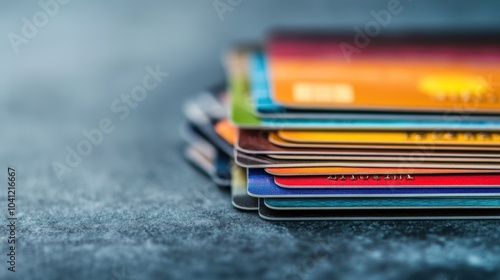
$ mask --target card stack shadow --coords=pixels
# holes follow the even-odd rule
[[[262,47],[244,45],[233,48],[224,58],[228,81],[199,93],[185,104],[184,111],[187,120],[181,129],[186,159],[212,179],[217,185],[231,190],[232,204],[238,209],[258,212],[261,217],[271,220],[415,219],[500,219],[500,41],[497,36],[478,34],[404,35],[378,36],[366,48],[349,48],[344,36],[279,33],[269,37]]]

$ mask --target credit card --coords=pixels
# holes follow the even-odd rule
[[[350,110],[334,109],[336,110],[320,109],[310,110],[306,109],[288,108],[275,103],[272,99],[268,78],[267,60],[263,52],[257,51],[251,54],[250,61],[250,73],[249,77],[251,85],[251,93],[256,113],[260,118],[280,118],[303,119],[339,119],[398,120],[413,120],[417,119],[421,120],[425,119],[430,120],[440,120],[444,119],[449,120],[455,119],[466,120],[500,120],[500,115],[496,114],[469,114],[449,112],[443,113],[422,112],[388,111],[376,111],[370,110],[366,111],[358,110],[354,111]]]
[[[486,173],[500,173],[500,169],[495,170],[495,169],[441,169],[419,168],[391,168],[369,167],[289,167],[287,168],[265,168],[265,171],[270,174],[277,176],[297,176],[342,175],[351,174],[360,175],[370,175],[417,174],[463,174]]]
[[[230,164],[231,158],[222,151],[216,147],[199,131],[197,127],[190,123],[181,126],[181,135],[183,139],[187,143],[189,147],[185,149],[185,157],[193,164],[210,176],[215,183],[220,186],[229,187],[230,185]]]
[[[215,172],[215,167],[213,164],[212,160],[208,158],[199,151],[193,147],[191,146],[187,146],[185,147],[184,148],[184,156],[187,160],[187,161],[193,165],[203,173],[208,176],[212,177]]]
[[[460,197],[458,198],[439,197],[435,198],[307,198],[303,199],[297,198],[265,198],[264,202],[267,207],[277,210],[312,210],[316,209],[320,210],[361,209],[440,209],[445,208],[449,209],[453,208],[457,209],[464,208],[477,208],[475,209],[489,208],[500,209],[500,198],[490,197]]]
[[[467,208],[435,209],[366,209],[344,210],[277,210],[267,207],[263,198],[259,198],[259,215],[264,219],[278,221],[289,221],[294,220],[298,221],[315,220],[437,220],[444,219],[448,220],[453,219],[500,219],[500,209],[471,209]]]
[[[232,159],[225,153],[221,150],[217,148],[217,152],[215,160],[215,173],[213,177],[213,181],[220,186],[224,186],[229,187],[231,183],[231,165]]]
[[[375,166],[383,168],[401,168],[405,169],[410,168],[445,168],[482,169],[500,169],[500,163],[468,162],[447,162],[413,161],[404,160],[398,161],[350,161],[346,160],[342,161],[338,160],[333,161],[325,160],[321,161],[305,160],[279,159],[268,157],[270,156],[255,154],[245,154],[235,149],[235,162],[239,165],[246,168],[259,168],[282,167],[356,167],[371,167]]]
[[[324,57],[287,57],[274,55],[279,46],[273,45],[279,40],[271,40],[267,47],[270,53],[269,62],[273,97],[275,102],[290,107],[307,108],[395,110],[428,111],[446,112],[458,110],[467,114],[476,112],[497,113],[500,109],[500,91],[496,85],[500,78],[500,73],[498,45],[491,45],[477,50],[447,44],[445,49],[435,50],[436,46],[428,45],[393,47],[388,45],[372,46],[357,59],[352,61],[345,61],[345,57],[340,59],[339,47],[333,48],[327,57],[337,57],[329,59]]]
[[[455,188],[464,187],[468,188],[475,187],[495,187],[500,188],[500,174],[442,174],[438,175],[420,174],[377,174],[369,175],[343,174],[341,175],[315,176],[274,176],[275,183],[280,187],[289,188],[344,188],[348,187],[363,188],[411,187],[416,188],[443,188],[450,187]]]
[[[196,102],[187,102],[184,107],[184,113],[189,122],[196,126],[199,131],[212,143],[218,148],[225,152],[228,156],[232,156],[233,152],[232,153],[233,148],[232,145],[227,142],[217,134],[214,128],[215,123],[225,117],[224,110],[221,103],[219,107],[213,104],[205,108],[205,105],[200,104]],[[208,93],[204,92],[201,95],[207,96],[206,100],[210,100],[209,96],[213,96]],[[214,114],[219,114],[219,116],[215,118]],[[201,100],[205,100],[205,99],[197,97]]]
[[[227,142],[232,145],[234,146],[236,142],[237,136],[237,128],[231,123],[226,119],[222,119],[216,123],[214,128],[217,134]]]
[[[277,118],[261,118],[254,113],[253,102],[250,93],[247,74],[246,70],[249,51],[247,48],[233,51],[229,54],[226,61],[228,76],[230,83],[229,89],[230,93],[230,120],[237,126],[241,128],[266,129],[327,129],[370,130],[432,130],[436,129],[449,130],[477,130],[481,131],[492,130],[500,130],[500,121],[485,121],[451,120],[368,120],[345,119],[343,120],[317,119],[299,119]]]
[[[339,149],[391,149],[406,150],[410,149],[416,151],[420,154],[424,154],[425,155],[430,154],[436,151],[444,150],[449,151],[459,151],[464,152],[469,151],[473,152],[480,151],[484,153],[498,154],[499,149],[495,146],[481,146],[437,145],[420,144],[418,145],[388,144],[355,144],[333,143],[305,143],[288,141],[283,139],[275,132],[269,132],[268,141],[276,145],[287,148],[319,148],[332,149],[330,148]]]
[[[247,185],[246,170],[232,163],[231,184],[231,190],[232,202],[233,206],[239,209],[244,210],[258,210],[258,199],[254,197],[249,196],[247,193]]]
[[[212,119],[221,119],[226,117],[226,112],[225,108],[228,104],[228,100],[226,89],[226,84],[221,82],[221,83],[216,84],[208,89],[202,91],[198,93],[193,97],[189,99],[186,103],[191,104],[195,104],[200,107],[205,115]]]
[[[320,131],[282,130],[277,132],[279,137],[287,141],[305,143],[339,143],[362,144],[425,145],[439,145],[480,146],[493,146],[500,147],[500,132],[469,132],[447,131],[353,131],[328,131],[324,130]]]
[[[206,158],[209,159],[212,164],[215,164],[216,154],[217,154],[217,150],[199,131],[194,125],[189,123],[184,123],[180,128],[180,134],[183,141],[191,147],[195,149],[200,153]]]
[[[255,110],[255,112],[259,114],[264,112],[271,113],[283,113],[287,111],[286,107],[280,105],[275,103],[271,98],[268,80],[268,73],[266,63],[267,63],[263,52],[258,50],[257,50],[248,54],[248,74],[250,92]]]
[[[252,154],[283,155],[315,155],[319,154],[324,155],[352,155],[375,156],[381,156],[436,157],[487,157],[500,158],[500,152],[488,151],[489,152],[478,151],[456,150],[458,151],[438,150],[422,149],[415,145],[413,149],[410,148],[397,150],[395,149],[369,149],[362,145],[357,146],[360,148],[302,148],[284,147],[273,144],[269,140],[269,131],[240,129],[238,139],[235,148],[242,152]]]
[[[389,60],[406,61],[426,59],[429,63],[435,63],[443,60],[468,59],[473,59],[477,62],[494,62],[499,60],[498,49],[500,38],[497,33],[492,30],[487,32],[475,30],[471,32],[460,30],[460,32],[440,32],[434,33],[427,30],[423,32],[399,32],[391,34],[386,33],[370,38],[370,46],[352,57],[355,61],[357,58],[384,61]],[[274,57],[287,58],[304,58],[330,60],[343,60],[347,62],[345,54],[342,49],[342,44],[353,40],[360,33],[340,33],[336,31],[330,33],[311,31],[304,33],[281,31],[273,34],[267,40],[266,51]]]
[[[493,196],[500,197],[500,188],[491,187],[483,188],[400,188],[393,187],[391,188],[356,188],[352,187],[346,188],[310,188],[292,189],[279,187],[274,181],[274,177],[266,172],[262,169],[248,169],[248,173],[247,177],[248,183],[248,195],[261,198],[269,198],[274,197],[278,198],[289,197],[301,198],[306,197],[440,197],[444,196],[451,197],[461,196],[470,197]]]
[[[399,162],[424,163],[443,162],[464,163],[468,162],[477,163],[500,163],[500,158],[484,157],[486,158],[476,157],[435,157],[437,156],[428,157],[421,154],[414,154],[394,156],[380,156],[346,155],[325,155],[321,154],[311,155],[307,155],[269,154],[268,157],[273,159],[284,160],[296,160],[319,161],[361,161],[384,162]]]

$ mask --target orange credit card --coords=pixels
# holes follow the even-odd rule
[[[382,45],[373,50],[369,47],[361,50],[359,57],[347,63],[337,49],[332,47],[329,53],[320,42],[317,48],[309,46],[307,50],[297,56],[278,55],[279,51],[275,41],[271,41],[269,48],[274,51],[269,53],[270,79],[274,101],[285,106],[299,108],[376,110],[395,110],[418,111],[461,112],[465,114],[482,113],[500,113],[500,91],[498,85],[500,81],[500,49],[490,48],[485,60],[484,52],[478,51],[476,55],[468,49],[463,51],[459,46],[450,46],[437,50],[431,45],[427,48],[421,45],[415,53],[410,46],[403,45],[398,48],[385,47],[396,54],[391,57]],[[323,55],[306,55],[317,50]],[[288,53],[293,50],[294,46],[286,45]]]
[[[287,141],[305,143],[340,143],[363,144],[375,144],[418,145],[434,145],[485,146],[500,146],[500,132],[458,132],[436,131],[414,131],[410,132],[400,131],[313,131],[291,130],[279,130],[278,136]]]
[[[237,138],[237,128],[230,122],[226,119],[222,119],[216,123],[214,128],[217,134],[220,136],[229,143],[234,146]]]

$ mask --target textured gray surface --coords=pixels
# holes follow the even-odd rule
[[[0,232],[0,279],[78,279],[229,278],[352,279],[443,279],[500,278],[500,221],[334,222],[273,223],[262,220],[255,214],[237,211],[231,206],[228,193],[220,190],[182,160],[178,127],[182,119],[180,104],[193,93],[223,78],[219,54],[234,42],[260,40],[269,27],[288,26],[351,28],[369,21],[369,11],[383,8],[388,1],[310,1],[307,6],[301,1],[245,1],[220,20],[210,1],[74,1],[64,7],[18,54],[14,54],[7,38],[0,40],[0,215],[2,224],[6,224],[6,167],[13,164],[18,170],[18,261],[16,274],[8,272],[6,262],[6,227],[2,226]],[[419,27],[500,27],[497,1],[476,3],[461,1],[420,1],[404,2],[405,10],[388,28]],[[95,128],[103,117],[111,117],[117,128],[76,168],[60,182],[54,173],[50,163],[64,160],[66,145],[73,147],[83,138],[80,130]],[[157,65],[171,75],[122,122],[110,109],[110,102],[141,82],[146,66]],[[0,34],[20,31],[23,16],[31,17],[39,8],[35,2],[3,1],[0,13]]]

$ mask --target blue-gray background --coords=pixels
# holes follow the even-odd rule
[[[7,36],[11,31],[20,35],[23,17],[31,18],[40,8],[36,1],[3,0],[0,4],[0,208],[1,225],[6,224],[6,168],[13,165],[18,171],[18,197],[17,270],[15,274],[7,271],[7,229],[0,226],[0,279],[100,279],[205,278],[281,278],[291,276],[307,279],[403,279],[441,279],[500,278],[500,221],[330,222],[276,223],[261,220],[256,214],[240,212],[231,207],[228,193],[220,190],[188,165],[181,157],[178,127],[182,120],[181,103],[196,92],[224,78],[220,60],[222,52],[236,42],[262,41],[269,28],[284,27],[352,29],[370,20],[370,11],[384,9],[389,1],[353,1],[245,0],[221,19],[210,0],[146,1],[70,1],[32,38],[15,53]],[[402,1],[403,12],[393,17],[387,29],[484,28],[500,30],[499,1]],[[84,161],[60,182],[50,166],[53,161],[63,162],[67,145],[74,147],[83,137],[80,130],[96,128],[100,119],[111,117],[117,127]],[[110,109],[111,102],[140,83],[145,74],[145,67],[158,65],[171,75],[122,122]]]

